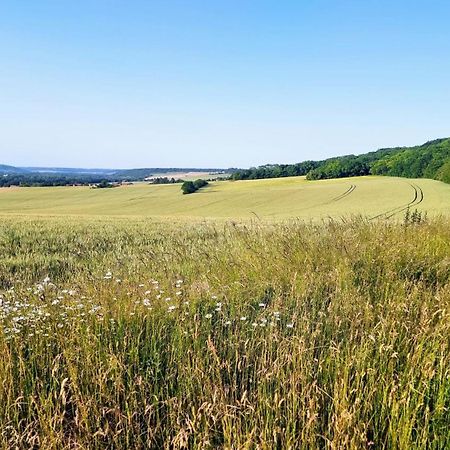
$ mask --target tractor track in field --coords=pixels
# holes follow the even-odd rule
[[[303,208],[302,211],[304,211],[309,209],[316,208],[322,206],[328,205],[334,202],[341,200],[351,194],[356,189],[356,185],[352,184],[345,192],[335,197],[330,200],[314,205]]]
[[[410,207],[419,205],[424,199],[424,194],[422,188],[416,185],[409,183],[409,185],[414,189],[414,195],[412,200],[406,204],[404,204],[386,211],[382,213],[375,215],[369,219],[372,220],[379,218],[388,219],[401,212],[405,211]]]
[[[349,188],[342,194],[332,199],[331,200],[329,203],[338,201],[346,197],[352,193],[356,188],[356,185],[352,184],[351,184]]]

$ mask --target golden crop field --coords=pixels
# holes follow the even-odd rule
[[[0,448],[5,449],[336,449],[445,449],[450,447],[450,251],[449,186],[434,181],[387,178],[365,178],[311,182],[293,179],[217,183],[192,195],[182,196],[179,186],[135,186],[98,190],[83,188],[39,188],[3,189],[0,195]],[[428,215],[405,213],[408,204]],[[208,220],[176,220],[180,218],[212,218]]]
[[[389,217],[402,218],[407,206],[425,212],[430,215],[450,215],[450,185],[427,179],[410,179],[386,177],[363,177],[317,181],[307,181],[301,177],[262,180],[214,182],[194,194],[182,195],[179,185],[155,185],[139,184],[111,189],[93,189],[86,187],[16,188],[0,189],[0,215],[10,214],[33,215],[132,216],[151,216],[157,218],[172,217],[223,219],[238,219],[251,218],[270,219],[289,218],[316,219],[354,215],[385,218]]]

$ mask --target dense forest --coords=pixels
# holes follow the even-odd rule
[[[446,138],[428,142],[420,146],[412,147],[406,147],[388,148],[360,155],[348,155],[320,161],[308,161],[296,164],[281,165],[283,164],[267,165],[243,170],[239,170],[232,174],[231,179],[236,180],[285,177],[306,175],[307,179],[312,180],[370,175],[384,175],[414,178],[431,178],[450,183],[450,138]]]

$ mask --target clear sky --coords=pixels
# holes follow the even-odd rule
[[[351,153],[360,153],[387,146],[419,144],[434,138],[450,136],[450,2],[446,0],[279,0],[163,1],[144,0],[0,0],[0,163],[25,166],[128,167],[158,166],[243,167],[274,162],[294,162]]]

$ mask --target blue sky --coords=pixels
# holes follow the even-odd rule
[[[351,153],[360,153],[387,146],[412,145],[450,135],[450,1],[359,0],[260,1],[194,1],[6,0],[0,2],[0,164],[99,167],[140,167],[147,166],[244,167],[274,162],[294,162]]]

